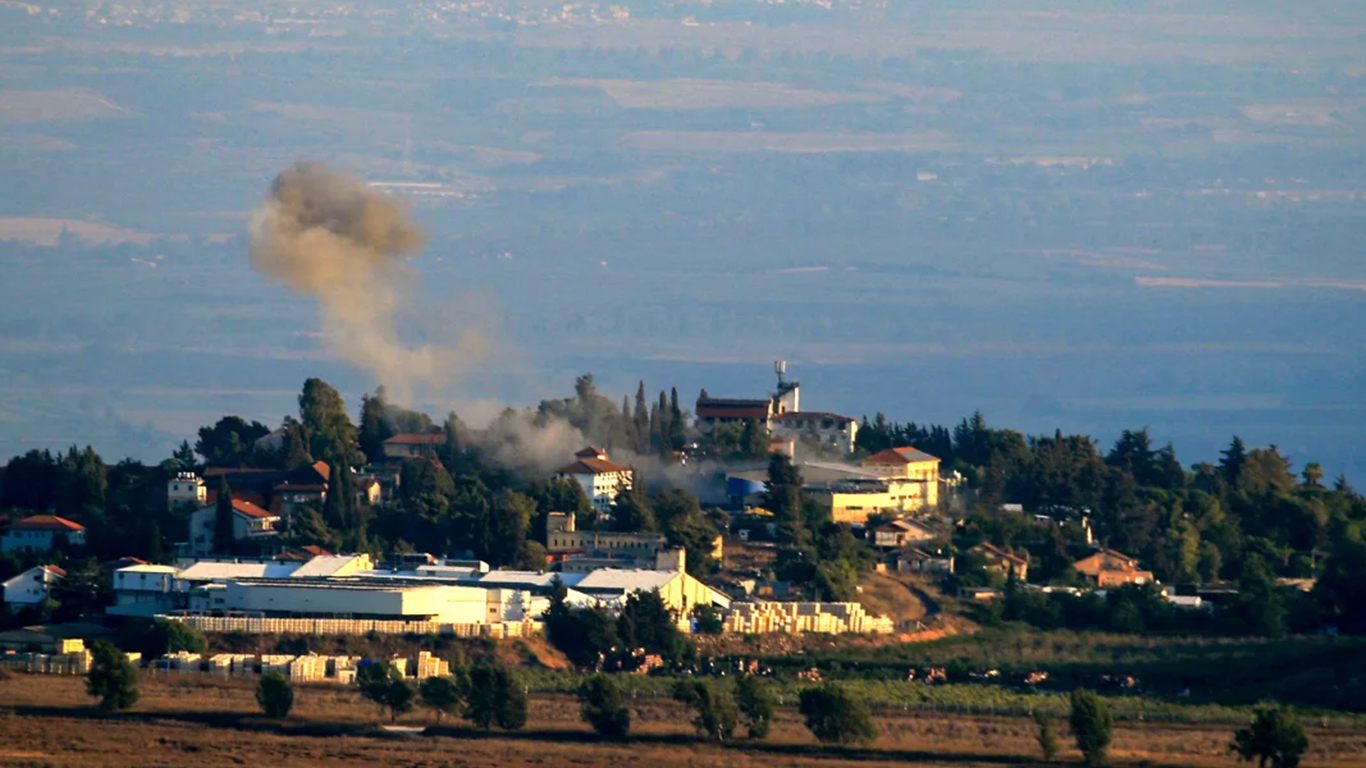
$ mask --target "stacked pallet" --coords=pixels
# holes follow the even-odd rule
[[[260,659],[259,671],[263,674],[270,672],[278,672],[282,674],[288,675],[290,666],[296,657],[292,655],[276,654],[261,654]]]
[[[309,682],[322,681],[326,676],[327,658],[311,654],[304,656],[299,656],[288,664],[288,678],[293,682]]]
[[[859,603],[765,602],[735,603],[722,625],[726,631],[747,634],[758,634],[778,632],[794,634],[807,632],[836,634],[843,633],[884,634],[893,632],[893,622],[889,619],[868,614]]]
[[[444,677],[450,674],[450,664],[426,651],[421,651],[414,666],[414,674],[419,679],[425,679],[431,677]]]

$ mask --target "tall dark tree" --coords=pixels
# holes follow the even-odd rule
[[[194,469],[196,465],[195,452],[191,447],[187,440],[183,440],[171,457],[175,464],[178,471],[190,471]]]
[[[649,451],[650,427],[650,415],[643,381],[639,381],[634,406],[633,421],[636,443],[633,449],[640,454],[644,454]]]
[[[226,476],[220,476],[217,492],[214,525],[214,550],[221,552],[228,552],[232,551],[234,539],[234,513],[232,503],[232,490]]]
[[[350,420],[340,393],[330,385],[318,378],[310,378],[305,381],[303,390],[299,397],[300,419],[310,455],[330,463],[349,461],[355,451],[356,429]]]
[[[652,505],[643,483],[637,482],[626,488],[620,489],[612,505],[612,530],[628,532],[651,532],[659,529]]]
[[[764,506],[773,514],[778,530],[779,544],[800,549],[810,545],[810,535],[805,524],[803,502],[801,494],[802,479],[799,470],[785,454],[775,452],[770,456]]]
[[[1244,443],[1240,437],[1235,435],[1232,439],[1229,447],[1220,452],[1221,458],[1219,465],[1228,488],[1235,491],[1241,488],[1243,472],[1247,461],[1247,451]]]
[[[384,461],[384,441],[393,436],[395,431],[388,417],[388,406],[385,388],[380,385],[373,395],[363,396],[358,431],[359,446],[369,462],[377,463]]]
[[[0,494],[0,507],[15,508],[38,511],[47,511],[55,504],[61,472],[60,461],[49,451],[40,451],[35,449],[9,459],[3,481],[3,490]]]
[[[72,445],[61,464],[55,503],[57,514],[68,517],[81,517],[88,511],[97,514],[104,509],[107,486],[106,468],[101,458],[90,445],[79,451]]]
[[[668,437],[669,446],[674,452],[683,449],[686,439],[686,425],[679,401],[678,393],[676,388],[671,388],[669,409],[670,411]]]
[[[255,441],[269,434],[269,428],[257,421],[248,422],[240,416],[230,415],[222,418],[212,426],[200,428],[194,451],[204,458],[207,464],[215,466],[245,466],[250,464],[253,455]]]
[[[314,464],[314,459],[309,450],[304,428],[302,424],[291,418],[286,418],[283,428],[285,432],[280,465],[285,469],[291,471]]]

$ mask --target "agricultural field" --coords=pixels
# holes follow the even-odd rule
[[[347,766],[376,765],[464,766],[497,764],[514,768],[537,765],[660,766],[1030,765],[1037,753],[1029,718],[928,713],[883,713],[878,717],[882,737],[869,749],[839,749],[817,746],[789,707],[780,711],[771,740],[760,744],[739,743],[723,747],[697,743],[688,725],[689,716],[672,701],[650,698],[632,699],[633,736],[623,743],[600,743],[577,718],[578,705],[567,695],[533,695],[527,731],[508,734],[472,732],[457,726],[430,729],[436,736],[385,739],[380,714],[351,688],[306,685],[297,689],[295,714],[282,722],[260,717],[250,684],[213,682],[187,677],[141,679],[142,700],[130,712],[106,716],[93,709],[79,678],[14,675],[0,683],[0,766],[311,765]],[[1236,766],[1227,749],[1230,727],[1122,722],[1116,729],[1111,759],[1118,765]],[[1366,766],[1366,728],[1312,726],[1308,766]],[[400,718],[399,724],[414,727],[432,725],[429,715],[419,711]],[[1062,757],[1075,761],[1078,756],[1068,751]]]

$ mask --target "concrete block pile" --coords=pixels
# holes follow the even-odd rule
[[[870,634],[886,634],[894,631],[894,623],[889,619],[868,614],[860,603],[768,602],[734,603],[723,621],[724,631],[745,634],[755,634],[779,632],[793,634],[810,632],[837,634],[847,633]]]

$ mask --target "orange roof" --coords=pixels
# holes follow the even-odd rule
[[[319,476],[325,480],[330,479],[330,466],[325,462],[320,460],[313,463],[312,467],[319,475]]]
[[[45,514],[27,517],[9,526],[7,530],[68,531],[78,532],[86,530],[84,526],[56,515]]]
[[[862,460],[864,464],[905,464],[934,461],[939,461],[938,458],[912,447],[890,448]]]
[[[592,475],[613,473],[630,472],[630,468],[607,460],[592,458],[585,458],[557,470],[557,474],[566,474],[575,475],[592,474]]]
[[[55,565],[45,565],[40,567],[44,570],[56,576],[65,577],[67,574],[65,570]]]
[[[232,506],[234,511],[247,517],[253,518],[264,519],[277,517],[259,506],[248,501],[237,499],[232,499]]]

